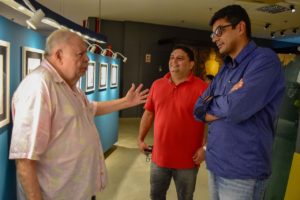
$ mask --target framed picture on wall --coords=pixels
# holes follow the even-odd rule
[[[38,67],[39,66],[41,62],[44,57],[44,52],[43,50],[27,47],[22,47],[22,78],[23,78],[28,74]]]
[[[86,72],[86,92],[94,91],[95,89],[95,79],[96,63],[93,61],[89,61],[88,68]]]
[[[118,65],[114,64],[112,64],[111,67],[111,76],[110,83],[110,87],[113,88],[118,86]]]
[[[10,121],[10,43],[2,40],[0,40],[0,128],[9,123]]]
[[[108,64],[106,63],[102,63],[100,64],[99,75],[99,83],[98,88],[101,89],[105,89],[107,88],[107,84],[108,70]]]

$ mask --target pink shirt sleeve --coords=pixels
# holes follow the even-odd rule
[[[39,160],[39,156],[44,152],[47,147],[50,135],[51,108],[50,99],[49,95],[48,95],[46,86],[42,80],[37,77],[28,81],[24,81],[18,89],[13,98],[12,106],[13,108],[13,116],[14,124],[12,138],[11,143],[10,158],[13,159],[20,158],[24,158],[36,160]]]

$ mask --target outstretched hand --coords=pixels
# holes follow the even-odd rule
[[[130,89],[128,91],[125,97],[127,103],[131,106],[135,106],[146,102],[147,97],[149,92],[149,89],[144,89],[146,90],[141,91],[143,87],[143,84],[139,84],[139,85],[136,89],[136,87],[134,83],[132,83],[132,85]]]

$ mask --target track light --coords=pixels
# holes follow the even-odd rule
[[[100,45],[96,44],[91,44],[93,45],[89,46],[89,48],[88,48],[91,53],[95,53],[95,52],[98,47],[101,51],[102,53],[103,49]]]
[[[40,9],[38,10],[37,10],[29,20],[26,20],[27,25],[31,28],[35,30],[37,29],[37,25],[39,24],[43,17],[45,17],[45,13]]]
[[[264,27],[265,31],[266,30],[272,25],[270,23],[266,23]]]
[[[124,64],[127,60],[127,57],[126,57],[122,54],[118,52],[115,52],[112,57],[115,59],[117,58],[117,55],[120,55],[123,59]]]
[[[292,13],[296,12],[295,6],[294,5],[290,5],[290,7],[289,7]]]
[[[103,49],[101,53],[102,56],[106,56],[106,55],[108,51],[112,53],[113,56],[114,52],[110,49]]]

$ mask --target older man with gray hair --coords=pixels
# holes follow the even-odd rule
[[[25,77],[14,94],[12,102],[12,110],[14,122],[10,151],[10,159],[15,159],[16,163],[18,183],[18,198],[32,200],[62,199],[83,200],[90,198],[105,187],[107,180],[107,175],[102,148],[96,127],[93,120],[95,116],[105,114],[144,103],[149,90],[142,90],[142,84],[137,87],[133,84],[125,97],[105,102],[89,102],[84,93],[76,87],[77,80],[86,72],[88,64],[87,48],[83,38],[67,30],[56,30],[47,38],[45,58],[42,62],[40,67]]]

